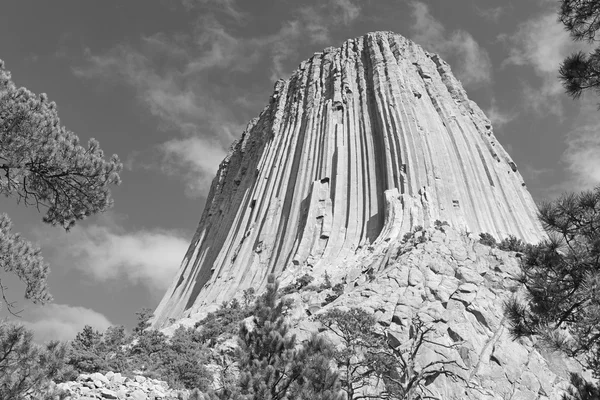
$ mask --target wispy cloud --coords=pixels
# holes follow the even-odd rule
[[[205,25],[205,34],[197,38],[169,37],[158,35],[143,38],[142,50],[125,45],[120,45],[103,54],[86,53],[86,63],[73,71],[82,78],[94,78],[117,83],[124,82],[135,89],[137,97],[150,113],[156,117],[164,129],[175,130],[180,133],[180,139],[172,139],[157,147],[164,155],[145,162],[143,156],[154,153],[148,149],[129,159],[132,168],[136,165],[147,166],[159,159],[165,162],[155,167],[182,177],[190,189],[186,192],[192,196],[208,194],[208,186],[198,185],[198,182],[208,182],[212,179],[220,161],[217,157],[224,156],[227,147],[241,132],[243,126],[231,106],[225,104],[219,94],[221,82],[209,82],[202,72],[212,69],[220,68],[229,69],[250,68],[253,61],[252,49],[243,50],[237,39],[230,36],[219,26]],[[174,145],[176,141],[193,143],[194,156],[186,149],[186,158],[174,157],[178,149]],[[194,157],[201,161],[202,168],[197,168],[199,162],[189,163]],[[238,63],[236,57],[245,57],[245,63]],[[192,45],[196,50],[193,57]],[[209,159],[213,164],[207,165]]]
[[[505,13],[506,7],[504,6],[493,7],[489,8],[479,7],[475,5],[475,9],[477,13],[482,17],[490,21],[497,22]]]
[[[450,32],[436,19],[431,14],[428,6],[421,2],[416,1],[411,3],[414,22],[411,28],[413,33],[412,39],[430,51],[439,53],[444,57],[452,61],[452,65],[456,65],[456,73],[463,84],[472,86],[492,81],[492,65],[488,54],[468,32],[461,30]]]
[[[361,8],[355,0],[330,0],[310,6],[301,5],[292,13],[293,18],[283,22],[278,30],[271,34],[259,36],[245,36],[235,29],[228,28],[217,16],[226,14],[233,19],[238,28],[245,17],[236,1],[191,0],[183,2],[188,8],[198,7],[206,10],[195,23],[190,33],[167,34],[159,33],[143,37],[137,44],[122,44],[100,54],[88,48],[85,52],[85,62],[74,69],[74,73],[81,78],[98,79],[119,84],[125,83],[134,89],[138,99],[159,122],[162,128],[179,131],[180,136],[166,141],[155,148],[163,154],[158,157],[149,157],[156,152],[149,148],[128,156],[129,168],[154,166],[167,173],[180,177],[187,185],[186,193],[193,196],[206,196],[209,189],[208,185],[232,141],[240,135],[247,121],[260,108],[249,101],[237,102],[237,98],[241,96],[232,77],[239,76],[253,76],[247,79],[255,80],[259,70],[263,71],[263,79],[287,78],[297,64],[298,50],[307,43],[327,44],[332,29],[352,23],[359,17]]]
[[[354,0],[330,0],[329,3],[332,8],[332,14],[337,17],[337,21],[347,25],[351,23],[360,16],[361,8]]]
[[[500,107],[497,102],[494,96],[491,101],[491,105],[485,112],[488,117],[491,121],[494,128],[499,129],[503,128],[507,124],[513,121],[518,117],[518,113],[513,111],[506,110]]]
[[[543,112],[547,111],[557,115],[562,115],[561,99],[565,98],[564,91],[558,78],[559,65],[566,56],[575,50],[582,49],[585,45],[573,42],[563,27],[557,20],[556,13],[552,11],[537,16],[522,23],[513,35],[499,37],[510,46],[509,56],[502,65],[526,66],[531,68],[539,80],[539,84],[523,83],[524,104],[537,112]]]
[[[81,331],[85,325],[92,326],[95,330],[103,331],[113,324],[103,314],[87,308],[54,303],[43,306],[37,306],[26,311],[25,320],[19,321],[29,329],[33,331],[35,340],[42,343],[51,340],[56,340],[65,341],[74,339],[77,333]]]
[[[568,133],[565,140],[567,147],[563,154],[562,159],[571,175],[567,182],[567,190],[578,190],[590,189],[600,184],[600,116],[597,109],[596,99],[591,99],[587,98],[582,101],[582,106],[579,117],[575,119],[575,125]]]
[[[189,245],[189,238],[177,231],[158,229],[125,230],[111,214],[105,214],[98,219],[98,223],[74,227],[71,233],[60,235],[48,235],[47,228],[39,228],[35,233],[37,239],[44,248],[62,249],[61,253],[56,253],[55,262],[78,269],[96,282],[113,282],[121,279],[131,284],[140,284],[160,294],[167,288],[180,265]]]
[[[217,171],[217,167],[227,154],[218,143],[197,137],[190,137],[181,139],[174,139],[166,142],[161,145],[161,149],[164,154],[163,170],[171,175],[178,175],[182,173],[186,173],[187,191],[191,193],[197,193],[209,187],[212,180]]]
[[[232,18],[237,21],[241,21],[245,19],[246,16],[244,12],[241,11],[236,3],[236,0],[182,0],[182,4],[189,10],[197,7],[203,9],[214,12],[219,12],[223,14]]]

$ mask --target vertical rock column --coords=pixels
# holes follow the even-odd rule
[[[481,110],[471,101],[444,61],[401,36],[386,32],[375,32],[346,42],[339,48],[328,48],[302,63],[289,80],[277,82],[269,104],[249,125],[221,165],[212,185],[201,221],[177,276],[156,311],[155,325],[196,312],[206,305],[223,302],[248,287],[263,288],[269,274],[306,266],[317,269],[340,268],[362,247],[396,240],[417,225],[429,227],[438,219],[472,232],[488,232],[499,238],[512,234],[529,242],[537,242],[544,235],[536,217],[536,208],[514,163],[494,137],[490,123]]]

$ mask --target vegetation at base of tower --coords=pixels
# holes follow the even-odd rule
[[[328,359],[323,356],[329,352],[326,343],[316,337],[299,347],[295,335],[290,333],[290,326],[285,314],[290,304],[280,298],[278,291],[278,284],[274,277],[270,276],[266,292],[258,298],[253,313],[252,325],[241,324],[239,333],[240,343],[240,359],[239,363],[240,373],[238,392],[241,398],[256,400],[270,399],[274,400],[296,398],[308,398],[302,389],[314,391],[319,389],[319,398],[337,399],[335,388],[336,379],[329,374],[317,373],[324,370],[329,372]]]
[[[325,299],[323,305],[325,305],[329,304],[334,301],[344,293],[344,286],[346,286],[342,283],[337,283],[331,288],[332,292],[332,293],[328,294]]]
[[[181,388],[206,390],[211,377],[205,366],[208,353],[197,330],[180,326],[170,338],[158,330],[148,329],[148,321],[153,315],[148,313],[148,308],[138,312],[138,323],[132,334],[128,336],[123,326],[110,327],[102,334],[89,326],[85,327],[70,344],[65,362],[73,371],[66,379],[74,379],[78,374],[99,372],[104,373],[110,371],[121,373],[130,377],[139,372],[148,377],[167,381],[172,388]]]
[[[222,312],[247,308],[250,319],[238,313],[237,330],[232,336],[237,338],[238,346],[235,351],[224,352],[215,344],[222,343],[227,336],[216,337],[209,343],[205,342],[202,323],[195,327],[179,327],[171,338],[147,326],[151,315],[146,308],[137,313],[138,323],[130,336],[122,327],[112,327],[101,333],[88,326],[83,329],[69,345],[66,356],[66,367],[53,377],[56,381],[73,380],[77,374],[113,371],[130,377],[136,374],[167,381],[171,387],[193,389],[190,398],[209,400],[329,400],[388,399],[406,400],[432,397],[426,386],[441,376],[467,383],[461,376],[463,368],[454,360],[439,360],[423,364],[420,356],[425,347],[440,346],[454,350],[462,343],[442,344],[432,339],[433,329],[416,317],[410,320],[402,344],[393,336],[381,329],[373,315],[360,308],[332,309],[315,317],[330,334],[314,334],[301,343],[292,332],[287,316],[291,303],[283,296],[276,280],[271,276],[265,293],[255,298],[254,303],[244,308],[235,300],[221,308]],[[363,390],[379,381],[378,393],[367,393]]]
[[[298,292],[303,290],[320,289],[310,284],[314,281],[314,277],[307,273],[305,274],[299,277],[292,283],[288,285],[281,289],[281,292],[283,295]]]
[[[210,313],[203,319],[195,324],[195,328],[199,329],[198,334],[198,339],[202,344],[211,345],[219,337],[224,334],[231,336],[235,335],[239,328],[239,322],[244,319],[250,316],[253,303],[250,299],[254,296],[252,291],[252,297],[248,294],[243,306],[236,298],[228,303],[224,302],[218,310]]]
[[[17,199],[17,203],[34,207],[39,211],[44,211],[43,221],[54,226],[58,225],[69,231],[77,221],[112,207],[109,185],[119,184],[122,165],[115,154],[110,160],[106,160],[97,140],[91,139],[86,147],[79,144],[79,137],[61,125],[55,103],[49,101],[45,94],[36,95],[23,87],[18,87],[12,82],[10,72],[5,69],[4,63],[0,59],[0,194]],[[23,327],[0,323],[0,333],[4,358],[0,358],[0,398],[21,399],[27,392],[36,393],[47,392],[47,385],[50,379],[60,379],[59,375],[66,351],[63,345],[53,342],[41,347],[32,343],[32,333]],[[8,215],[0,213],[0,271],[16,275],[25,285],[25,298],[39,304],[44,304],[52,299],[47,287],[48,265],[43,261],[40,249],[12,231],[12,224]],[[0,277],[1,304],[12,314],[17,314],[15,302],[7,299],[5,287]]]
[[[343,390],[346,394],[348,400],[353,400],[362,395],[361,389],[369,386],[372,378],[376,376],[377,372],[381,366],[377,366],[385,360],[380,356],[381,349],[385,347],[384,336],[376,330],[377,322],[374,316],[359,308],[352,308],[347,311],[332,309],[318,316],[317,320],[327,328],[341,343],[341,347],[336,348],[332,355],[340,372],[340,382]]]
[[[527,252],[531,245],[525,242],[513,235],[510,235],[498,243],[493,235],[486,232],[480,234],[479,243],[493,248],[497,248],[500,250],[507,251],[518,252],[522,253]]]
[[[513,235],[509,235],[509,236],[502,240],[498,245],[498,249],[505,251],[510,251],[523,253],[526,252],[531,245],[526,243],[520,239]]]
[[[0,399],[24,400],[27,396],[42,400],[49,400],[59,393],[54,393],[49,381],[62,379],[62,374],[65,369],[64,365],[66,352],[66,346],[55,341],[48,343],[43,346],[33,343],[33,333],[22,326],[9,323],[0,323]]]
[[[497,242],[494,236],[489,233],[485,232],[484,233],[480,233],[480,238],[479,243],[491,247],[497,247]]]
[[[574,98],[578,98],[585,91],[590,89],[600,94],[600,47],[596,48],[588,53],[580,51],[569,56],[564,60],[559,69],[559,76],[567,93]],[[597,42],[596,34],[600,28],[600,3],[596,0],[562,0],[559,15],[559,19],[575,41],[585,41],[589,43]]]
[[[411,321],[408,331],[408,340],[395,346],[388,340],[392,363],[383,376],[386,388],[384,395],[394,399],[407,399],[436,398],[427,386],[440,376],[464,383],[466,388],[471,388],[470,384],[462,375],[467,369],[454,360],[438,360],[419,365],[419,357],[424,350],[424,346],[439,347],[458,351],[462,343],[458,342],[447,345],[431,340],[434,329],[422,321],[419,316],[414,316]]]
[[[543,204],[540,208],[539,215],[542,224],[549,236],[548,240],[528,248],[521,262],[522,275],[519,280],[524,286],[525,297],[514,297],[505,306],[511,325],[511,332],[515,337],[532,336],[539,337],[544,345],[575,358],[591,371],[596,379],[600,378],[600,288],[600,186],[595,189],[575,194],[566,194],[554,201]]]
[[[426,386],[442,375],[457,381],[463,381],[468,388],[468,382],[459,374],[466,369],[453,360],[440,360],[429,362],[423,365],[419,358],[425,346],[440,346],[449,349],[457,349],[460,343],[445,345],[431,339],[433,329],[416,316],[410,322],[405,340],[401,343],[390,334],[379,331],[375,317],[359,307],[346,310],[332,309],[316,318],[333,334],[341,341],[341,346],[336,346],[332,356],[338,367],[340,382],[348,400],[363,399],[405,399],[436,398]],[[377,381],[383,381],[385,388],[377,393],[364,393],[362,389],[370,387]]]

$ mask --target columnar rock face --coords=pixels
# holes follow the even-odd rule
[[[177,276],[156,311],[155,326],[162,326],[171,318],[187,317],[208,305],[228,300],[247,288],[262,289],[270,273],[281,276],[292,271],[311,271],[316,275],[325,272],[343,277],[347,266],[363,259],[365,250],[399,240],[416,226],[431,227],[436,220],[446,221],[456,229],[475,233],[488,232],[500,239],[512,234],[529,242],[538,242],[544,235],[536,217],[536,208],[514,163],[493,135],[491,123],[477,106],[471,101],[444,61],[401,36],[386,32],[375,32],[346,42],[339,48],[328,48],[302,63],[289,80],[277,82],[269,104],[249,125],[220,167],[212,186],[199,226]]]

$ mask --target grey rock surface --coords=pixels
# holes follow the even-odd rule
[[[529,242],[538,242],[544,235],[536,217],[536,207],[515,164],[494,136],[490,121],[476,104],[472,102],[445,62],[404,37],[388,32],[375,32],[345,42],[340,48],[329,48],[304,61],[289,80],[277,82],[269,103],[257,118],[252,120],[221,165],[212,185],[200,223],[179,271],[156,311],[155,327],[166,327],[170,318],[179,319],[206,311],[208,307],[230,300],[248,288],[263,289],[270,272],[280,275],[285,271],[305,269],[318,272],[340,268],[356,259],[361,249],[388,240],[397,240],[416,226],[431,227],[436,220],[449,222],[452,226],[472,232],[488,232],[500,239],[512,234]],[[457,259],[467,257],[458,249],[448,248]]]

